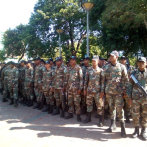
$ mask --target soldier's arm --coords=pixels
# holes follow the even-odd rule
[[[16,84],[18,84],[19,76],[19,70],[17,68],[15,72],[15,77],[13,82]]]
[[[52,75],[52,88],[56,87],[55,86],[55,70],[57,69],[53,70]]]
[[[34,81],[34,69],[32,67],[31,72],[31,83],[35,82]]]
[[[85,75],[84,88],[84,90],[87,90],[88,85],[89,81],[89,74],[88,69]]]
[[[63,74],[64,78],[63,83],[63,87],[65,87],[65,86],[66,82],[65,84],[66,79],[67,69],[65,66],[64,68]]]
[[[106,70],[105,69],[101,71],[101,92],[105,92],[105,87],[106,83],[104,82],[106,82],[106,78],[105,74]]]
[[[121,85],[122,83],[122,88],[125,93],[126,91],[126,84],[129,80],[128,77],[127,70],[124,65],[123,67],[122,65],[122,81]]]

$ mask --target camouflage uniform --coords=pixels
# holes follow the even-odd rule
[[[60,66],[62,67],[57,68],[59,67],[56,67],[53,73],[53,82],[52,86],[54,89],[54,96],[56,100],[56,106],[59,107],[60,105],[61,104],[62,104],[62,108],[65,108],[63,101],[63,94],[62,90],[64,86],[64,82],[66,77],[66,72],[67,68],[63,65]]]
[[[14,67],[9,69],[9,73],[8,80],[9,78],[8,82],[9,80],[8,85],[8,91],[9,89],[11,99],[18,99],[18,86],[19,72],[18,68]]]
[[[117,62],[116,65],[113,65],[110,63],[104,67],[103,77],[104,77],[102,81],[102,87],[101,91],[105,92],[106,94],[106,98],[109,104],[111,119],[111,120],[115,120],[116,112],[117,110],[118,117],[120,121],[120,122],[124,122],[124,112],[123,110],[124,102],[122,94],[123,93],[121,92],[126,90],[126,86],[125,84],[128,80],[127,70],[126,70],[125,66]]]
[[[66,77],[65,86],[65,87],[68,91],[68,99],[69,111],[67,112],[72,113],[74,112],[74,105],[75,103],[76,114],[80,114],[81,112],[80,104],[81,100],[81,96],[77,93],[79,91],[77,90],[82,90],[83,88],[83,75],[81,67],[78,65],[77,64],[74,68],[70,67],[71,68],[68,68]]]
[[[43,82],[42,90],[44,91],[44,95],[46,99],[47,104],[49,104],[53,106],[54,104],[54,100],[52,92],[50,92],[52,85],[52,70],[51,69],[47,70],[46,68],[43,68],[43,75],[42,84]]]
[[[31,68],[25,68],[25,85],[24,83],[25,87],[25,94],[26,94],[28,99],[33,100],[34,96],[33,89],[34,75],[34,71],[33,67],[29,67]]]
[[[142,92],[133,81],[131,78],[130,81],[128,85],[127,86],[127,91],[128,99],[132,99],[133,100],[132,105],[132,117],[134,126],[137,127],[139,126],[140,116],[141,118],[141,123],[142,127],[147,127],[147,100],[145,96],[144,96]],[[142,73],[137,69],[136,68],[135,73],[133,70],[134,75],[142,87],[147,91],[147,69]]]
[[[86,106],[86,97],[84,95],[84,91],[82,89],[81,100],[82,107]],[[81,69],[82,67],[83,77],[83,84],[85,81],[85,76],[87,71],[90,66],[82,66]]]
[[[36,66],[35,69],[35,70],[34,85],[36,98],[37,100],[37,102],[41,102],[41,98],[40,100],[41,96],[41,91],[42,85],[43,71],[44,66],[40,64],[41,65]]]
[[[25,97],[25,71],[26,67],[24,66],[22,67],[20,67],[19,70],[19,89],[20,93],[23,98]]]
[[[8,85],[9,81],[8,83],[9,79],[9,77],[8,79],[10,72],[10,65],[8,65],[3,69],[2,74],[2,79],[4,86],[3,98],[7,98],[8,94]]]
[[[96,103],[97,109],[97,113],[98,115],[102,115],[103,111],[102,113],[103,103],[103,99],[101,99],[99,98],[99,94],[101,89],[101,85],[102,75],[101,75],[103,70],[101,68],[97,67],[97,69],[93,69],[92,67],[88,69],[85,76],[84,89],[85,90],[87,91],[86,103],[87,105],[87,112],[92,112],[93,108],[93,100],[94,98]]]

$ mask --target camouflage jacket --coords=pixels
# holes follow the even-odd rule
[[[26,67],[24,66],[25,67],[20,67],[19,70],[19,80],[24,81],[25,79],[25,71]]]
[[[111,94],[115,94],[122,93],[122,91],[126,91],[126,82],[128,82],[128,76],[127,71],[125,66],[117,62],[116,65],[113,65],[110,63],[104,66],[103,68],[102,77],[103,75],[101,90],[103,92]]]
[[[102,74],[103,70],[101,68],[97,67],[97,69],[93,69],[91,66],[87,71],[85,76],[84,89],[84,90],[88,90],[87,91],[92,93],[96,93],[100,92],[101,88],[101,82],[103,77]]]
[[[52,87],[54,87],[56,89],[62,89],[64,86],[64,82],[66,78],[66,74],[67,68],[63,65],[62,64],[60,68],[56,67],[54,71],[53,72],[53,78]]]
[[[136,100],[140,98],[143,98],[143,96],[145,100],[146,98],[143,94],[142,92],[130,77],[129,83],[128,81],[127,86],[127,94],[128,98],[127,96],[128,99],[132,99]],[[147,69],[144,69],[146,70],[142,73],[137,69],[133,71],[132,70],[131,75],[133,72],[133,74],[136,78],[140,84],[145,90],[147,93]]]
[[[42,85],[43,90],[47,90],[51,88],[52,86],[52,71],[53,73],[52,69],[47,70],[46,68],[43,68],[43,80],[42,78],[43,87]]]
[[[69,89],[74,88],[78,90],[78,89],[82,90],[83,88],[83,75],[81,67],[78,65],[77,64],[74,68],[70,67],[68,69],[66,74],[65,87],[67,89]]]
[[[41,65],[36,66],[35,69],[34,83],[35,87],[41,85],[42,84],[43,72],[43,68],[46,68],[44,66],[40,64]]]
[[[31,68],[25,68],[25,82],[26,82],[33,85],[34,79],[34,71],[33,67],[29,67]]]
[[[12,70],[10,67],[9,73],[9,77],[8,75],[9,82],[15,85],[18,85],[19,75],[19,71],[17,67],[13,67]]]
[[[2,80],[5,82],[9,81],[8,80],[8,79],[10,72],[10,65],[6,66],[2,71]]]

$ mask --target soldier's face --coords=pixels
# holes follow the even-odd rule
[[[21,66],[24,66],[25,65],[24,61],[22,64],[21,62]]]
[[[92,66],[97,66],[98,64],[98,60],[92,60]]]
[[[85,65],[89,64],[89,60],[84,60],[84,64],[87,64]]]
[[[35,60],[35,65],[37,65],[42,61],[39,60]]]
[[[45,64],[46,69],[47,68],[50,68],[50,64]]]
[[[145,69],[146,67],[146,63],[142,61],[138,61],[140,62],[137,62],[139,69]]]
[[[62,62],[60,61],[56,61],[56,66],[59,67],[60,66]]]
[[[72,59],[71,58],[70,63],[71,66],[76,64],[76,60]]]
[[[121,64],[126,65],[127,60],[125,59],[121,59],[120,62]]]
[[[119,58],[116,56],[115,56],[110,55],[109,60],[111,62],[115,61]]]

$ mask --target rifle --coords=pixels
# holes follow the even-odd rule
[[[132,73],[130,77],[131,77],[134,82],[142,92],[143,94],[146,98],[147,101],[147,95],[146,91],[140,84],[134,75],[135,73],[136,72]]]

